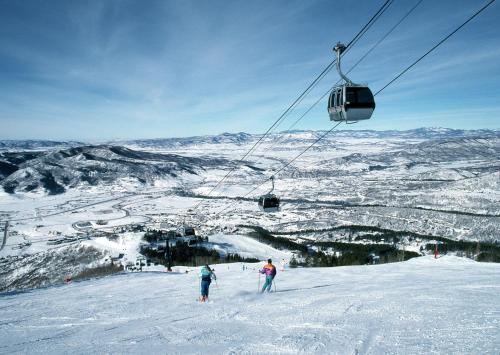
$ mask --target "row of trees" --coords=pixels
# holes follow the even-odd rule
[[[248,228],[253,230],[246,235],[257,240],[262,243],[267,244],[277,249],[283,250],[283,249],[295,251],[305,254],[308,252],[308,247],[303,244],[295,242],[287,238],[273,236],[270,232],[263,228],[258,226],[240,225],[237,227]]]
[[[299,243],[283,237],[276,237],[262,227],[241,225],[240,227],[248,228],[252,230],[248,236],[279,249],[283,249],[297,251],[297,257],[293,257],[290,263],[290,267],[302,266],[321,267],[355,265],[361,265],[371,263],[374,256],[377,256],[380,263],[394,262],[408,259],[419,256],[420,254],[408,251],[404,252],[389,244],[366,244],[342,242],[315,242]],[[328,253],[326,250],[340,253]],[[316,246],[319,251],[316,251],[312,248]]]
[[[332,266],[359,265],[371,263],[376,255],[378,263],[386,263],[407,260],[421,255],[415,252],[399,250],[396,245],[404,238],[410,241],[418,239],[429,241],[421,250],[433,251],[437,242],[438,251],[442,254],[452,251],[473,258],[479,261],[500,262],[500,246],[494,243],[461,241],[457,241],[446,238],[401,231],[396,231],[368,226],[358,226],[334,227],[338,230],[348,228],[351,233],[355,231],[358,235],[353,240],[367,240],[380,242],[382,240],[393,244],[366,244],[347,242],[319,242],[309,241],[302,243],[283,237],[277,237],[265,229],[259,226],[239,225],[239,227],[251,229],[248,236],[277,249],[296,251],[298,257],[291,260],[290,266]],[[245,258],[237,254],[230,254],[223,257],[214,249],[209,249],[202,246],[190,246],[186,242],[178,241],[170,248],[170,257],[171,265],[178,264],[196,266],[206,264],[226,262],[257,262],[259,259]],[[168,259],[166,252],[146,248],[142,253],[157,263],[167,265]],[[148,241],[154,241],[163,237],[163,231],[149,230],[144,234],[144,239]],[[316,252],[313,247],[318,247]]]
[[[440,254],[445,254],[450,251],[455,252],[457,256],[470,258],[480,262],[493,262],[500,263],[500,246],[496,244],[483,242],[463,241],[457,241],[445,239],[445,241],[441,240],[436,244],[427,244],[424,248],[428,251],[434,251],[436,246]]]
[[[326,254],[325,252],[319,251],[307,256],[301,260],[298,260],[294,255],[290,262],[290,267],[296,267],[300,266],[307,267],[332,267],[339,266],[362,265],[368,264],[373,261],[372,252],[368,250],[361,250],[356,248],[343,253],[338,256],[334,254]],[[414,257],[421,256],[417,253],[413,252],[403,252],[394,248],[391,248],[380,256],[379,263],[385,263],[396,262],[404,260],[408,260]]]
[[[181,241],[176,241],[176,243],[169,246],[168,250],[157,250],[146,247],[142,249],[142,254],[155,263],[167,266],[181,265],[188,266],[196,266],[208,264],[219,263],[244,262],[257,262],[260,260],[253,258],[246,258],[235,253],[222,256],[217,250],[203,247],[202,245],[191,246],[187,242]]]
[[[293,235],[313,233],[343,232],[349,235],[348,241],[366,241],[379,242],[383,239],[387,243],[397,244],[404,240],[413,241],[418,239],[426,243],[422,251],[433,252],[436,244],[440,254],[445,254],[449,251],[454,252],[459,256],[474,258],[478,261],[491,262],[500,262],[500,245],[498,242],[482,241],[474,241],[454,240],[449,238],[405,231],[400,231],[382,228],[374,226],[356,225],[347,225],[318,230],[306,230],[290,232],[276,232],[273,234],[282,235]],[[338,245],[333,248],[340,250],[342,246]],[[340,243],[350,245],[360,245],[349,243]]]

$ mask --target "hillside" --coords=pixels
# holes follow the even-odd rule
[[[60,194],[67,190],[85,185],[95,186],[102,184],[117,184],[123,181],[129,181],[133,183],[153,185],[156,180],[168,178],[177,178],[180,174],[197,175],[206,168],[227,163],[222,159],[206,159],[180,156],[175,154],[161,154],[136,151],[124,147],[116,146],[102,145],[98,146],[83,146],[67,149],[38,152],[6,152],[0,153],[0,182],[4,190],[9,193],[41,190],[51,194]]]
[[[85,281],[18,294],[0,295],[0,313],[1,353],[172,353],[192,354],[197,353],[372,354],[459,353],[496,354],[500,347],[498,306],[500,302],[500,265],[479,263],[455,257],[445,257],[435,260],[429,256],[395,264],[331,268],[291,269],[277,273],[276,293],[257,295],[258,277],[256,269],[261,264],[248,264],[244,271],[241,264],[215,265],[219,283],[211,285],[211,300],[207,305],[196,302],[199,286],[196,270],[179,268],[177,273],[154,272],[118,275],[110,278]]]

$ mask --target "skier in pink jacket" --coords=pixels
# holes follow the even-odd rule
[[[276,276],[276,267],[272,264],[272,260],[268,258],[268,263],[259,272],[266,275],[266,281],[263,286],[261,293],[262,293],[267,290],[269,292],[271,291],[271,287],[275,276]]]

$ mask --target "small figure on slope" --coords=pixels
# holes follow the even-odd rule
[[[202,267],[200,272],[201,284],[200,286],[201,290],[200,302],[204,302],[208,301],[209,290],[210,284],[212,279],[216,280],[217,279],[215,273],[210,269],[209,265],[206,265]]]
[[[268,258],[268,264],[265,265],[262,270],[258,271],[262,274],[266,274],[266,280],[261,291],[262,294],[267,289],[268,293],[269,292],[271,291],[271,287],[275,276],[276,276],[276,267],[272,264],[272,260]]]

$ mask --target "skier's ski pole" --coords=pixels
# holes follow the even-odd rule
[[[202,281],[200,277],[198,277],[199,279],[199,294],[200,296],[198,298],[199,301],[201,301],[202,285]]]
[[[259,272],[258,277],[259,277],[258,280],[258,292],[260,292],[260,281],[261,277]]]
[[[273,278],[274,290],[275,293],[276,291],[276,282]]]

